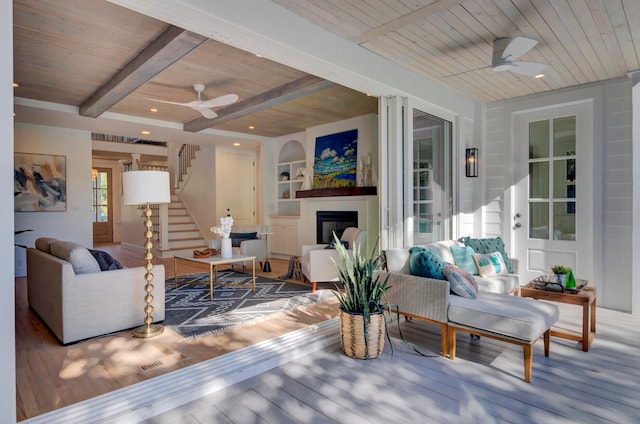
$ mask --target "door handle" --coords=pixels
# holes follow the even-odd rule
[[[520,213],[516,213],[514,217],[514,219],[517,219],[521,217],[521,214]]]
[[[516,223],[513,228],[514,229],[522,228],[521,227],[522,225],[520,223]]]

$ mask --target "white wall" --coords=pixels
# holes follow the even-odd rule
[[[20,244],[32,246],[38,237],[52,237],[75,242],[87,246],[92,246],[91,195],[92,195],[91,176],[92,163],[91,156],[91,135],[89,131],[67,129],[31,124],[15,123],[15,152],[66,155],[67,212],[15,212],[15,229],[31,229],[35,231],[19,235]],[[16,259],[16,275],[26,275],[26,266],[25,253],[23,249],[18,249],[15,254],[21,254]]]
[[[632,148],[631,83],[629,79],[623,78],[590,85],[488,104],[486,108],[486,133],[481,155],[480,173],[485,174],[484,217],[486,236],[501,235],[509,246],[512,239],[511,222],[511,192],[514,179],[513,160],[514,156],[512,112],[532,109],[587,99],[593,99],[594,107],[593,121],[594,129],[594,165],[588,174],[590,178],[586,183],[591,185],[594,196],[594,219],[591,230],[594,238],[593,255],[596,262],[594,268],[596,272],[594,284],[601,289],[598,295],[598,305],[624,311],[631,311],[632,287],[632,205],[633,197],[632,174],[633,169]]]
[[[0,337],[2,341],[0,345],[0,360],[3,364],[0,370],[0,423],[16,423],[15,336],[15,297],[13,241],[14,222],[13,203],[13,147],[14,141],[13,114],[13,74],[12,1],[1,1],[0,5],[0,79],[0,142],[0,172],[5,176],[0,176],[0,204],[5,205],[0,208],[0,220],[4,225],[0,225],[0,236],[1,244],[0,267],[3,271],[0,280]]]

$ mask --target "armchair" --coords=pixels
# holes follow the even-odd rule
[[[266,245],[266,239],[264,235],[260,235],[268,232],[268,226],[254,225],[234,225],[232,228],[232,240],[234,234],[243,234],[256,233],[257,238],[251,239],[235,240],[235,245],[232,249],[233,253],[251,256],[255,256],[255,260],[262,268],[262,263],[266,260],[267,256]],[[209,247],[219,249],[221,245],[220,239],[214,239],[209,242]],[[251,263],[249,261],[241,263],[244,272],[246,272],[246,265]]]
[[[312,292],[316,292],[317,282],[325,282],[338,281],[338,275],[332,259],[338,262],[340,261],[339,255],[335,249],[325,249],[329,245],[323,244],[317,244],[313,245],[302,245],[302,251],[301,262],[302,272],[306,280],[310,282],[312,286]],[[345,228],[340,240],[348,242],[348,250],[352,251],[357,244],[361,248],[365,248],[366,232],[354,227]]]

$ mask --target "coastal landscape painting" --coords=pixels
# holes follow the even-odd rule
[[[354,129],[339,133],[318,137],[316,139],[313,181],[313,189],[352,187],[356,187],[357,155],[358,130]]]
[[[14,211],[18,212],[63,211],[67,210],[66,193],[66,157],[59,155],[48,155],[24,153],[15,153],[14,166]]]

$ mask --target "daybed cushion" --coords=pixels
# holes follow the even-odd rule
[[[118,269],[122,269],[123,267],[119,261],[111,256],[108,252],[97,250],[89,249],[90,253],[91,253],[98,263],[101,271],[106,271]]]
[[[443,273],[446,279],[450,284],[450,289],[453,294],[467,298],[474,299],[477,297],[478,287],[474,277],[472,274],[456,266],[449,265],[444,268]]]
[[[54,238],[43,237],[39,237],[41,238],[36,239],[35,244],[36,249],[48,253],[50,253],[50,244],[58,240]]]
[[[482,329],[489,332],[529,342],[534,341],[557,321],[559,317],[559,310],[557,305],[526,298],[502,294],[479,292],[476,300],[457,296],[450,296],[450,305],[448,311],[448,320],[454,323],[469,327]]]
[[[411,255],[410,260],[410,271],[412,275],[443,280],[445,279],[443,272],[446,264],[436,252],[420,247],[413,247],[409,249]]]
[[[96,260],[86,247],[73,242],[63,241],[54,241],[50,246],[50,253],[54,256],[67,261],[72,264],[75,274],[80,274],[100,272],[100,266]]]
[[[476,277],[475,279],[478,285],[480,291],[495,293],[509,293],[511,292],[520,286],[519,280],[519,276],[515,274],[508,274],[504,275],[498,275],[490,277]]]

